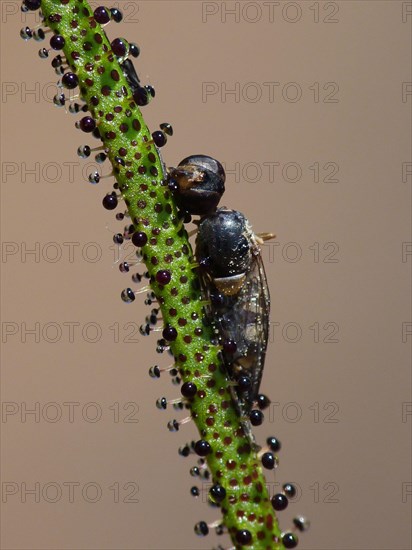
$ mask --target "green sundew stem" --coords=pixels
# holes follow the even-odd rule
[[[92,10],[85,0],[42,0],[41,7],[47,25],[56,33],[65,38],[64,52],[71,70],[78,76],[80,92],[96,122],[135,230],[146,234],[148,239],[142,250],[144,260],[151,277],[151,286],[159,302],[165,326],[170,325],[177,330],[177,338],[170,345],[183,382],[190,381],[196,383],[197,393],[191,403],[191,415],[198,428],[201,438],[210,443],[212,451],[206,458],[214,483],[218,483],[226,489],[226,496],[221,505],[223,520],[237,549],[267,550],[282,549],[281,535],[268,493],[258,457],[244,433],[230,395],[229,383],[219,357],[219,347],[211,343],[212,331],[204,322],[205,315],[198,277],[194,269],[193,253],[173,199],[165,181],[165,168],[140,111],[133,99],[131,90],[101,26],[94,20]],[[236,538],[240,530],[248,530],[253,538],[251,544],[240,544]],[[156,278],[164,270],[171,275],[170,282],[160,285]]]

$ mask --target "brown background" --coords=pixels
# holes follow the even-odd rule
[[[122,35],[137,42],[143,51],[136,64],[143,81],[156,87],[156,100],[144,110],[151,128],[167,120],[176,130],[162,154],[168,166],[193,153],[211,154],[227,164],[228,176],[224,204],[245,212],[257,231],[275,231],[278,240],[263,251],[272,299],[272,334],[262,388],[274,402],[257,434],[260,440],[273,433],[283,442],[277,474],[267,476],[271,494],[285,481],[295,481],[299,495],[279,517],[284,530],[299,512],[312,519],[311,531],[301,536],[301,549],[350,550],[407,549],[411,547],[410,371],[410,337],[405,334],[411,323],[409,278],[411,263],[410,230],[411,176],[402,178],[402,164],[409,162],[411,97],[401,83],[410,81],[410,2],[387,1],[283,2],[270,8],[267,2],[123,2],[125,23],[106,28],[111,37]],[[2,113],[2,365],[2,549],[207,549],[218,543],[214,535],[198,540],[192,531],[195,521],[217,519],[218,514],[188,494],[193,481],[188,472],[195,460],[178,457],[177,447],[195,436],[194,425],[186,426],[177,435],[167,432],[166,421],[182,413],[155,409],[156,397],[179,395],[166,376],[154,382],[147,375],[151,364],[168,365],[168,357],[155,354],[154,339],[134,334],[147,312],[142,299],[127,307],[118,296],[131,279],[117,272],[111,235],[123,228],[100,204],[110,180],[93,187],[84,181],[91,168],[75,154],[78,144],[91,142],[73,126],[76,118],[50,104],[57,80],[48,63],[37,58],[39,43],[24,44],[17,35],[25,22],[18,2],[1,0]],[[203,86],[214,87],[216,94],[201,97]],[[37,487],[40,503],[24,490]],[[224,92],[239,85],[239,97]],[[38,406],[39,418],[25,412]],[[37,327],[38,339],[25,331]],[[68,483],[76,484],[70,500]],[[75,413],[71,423],[68,402]],[[75,324],[70,342],[69,323]],[[92,503],[98,488],[101,499]],[[226,14],[232,7],[239,16]]]

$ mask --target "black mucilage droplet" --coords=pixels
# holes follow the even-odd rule
[[[38,53],[39,53],[39,57],[42,59],[44,59],[48,58],[49,54],[49,50],[45,49],[47,48],[44,48],[40,49]]]
[[[122,234],[118,233],[113,236],[113,242],[116,244],[120,245],[124,242],[124,238]]]
[[[97,184],[99,183],[101,178],[99,173],[96,171],[97,172],[92,172],[88,177],[89,182],[93,184]]]
[[[150,85],[146,85],[145,88],[148,92],[152,98],[154,98],[156,94],[155,93],[155,89]]]
[[[61,55],[60,54],[53,58],[53,59],[51,63],[52,67],[56,69],[56,68],[61,67],[62,63],[63,65],[63,60]]]
[[[143,87],[138,87],[133,93],[133,98],[139,107],[146,106],[149,102],[150,100],[148,91]]]
[[[223,501],[225,499],[226,495],[226,491],[223,486],[217,484],[217,485],[212,486],[209,492],[209,494],[211,498],[214,502],[219,503]]]
[[[90,146],[86,145],[81,145],[83,146],[79,146],[77,150],[77,153],[79,157],[84,159],[89,157],[91,153],[91,149]]]
[[[295,486],[290,483],[287,483],[282,486],[283,491],[288,498],[292,498],[296,496],[297,492]]]
[[[20,36],[23,40],[27,41],[33,37],[33,31],[28,27],[23,27],[20,32]]]
[[[254,409],[249,414],[250,421],[253,426],[258,426],[262,424],[264,419],[264,415],[263,414],[260,410]]]
[[[146,233],[142,232],[134,232],[132,236],[132,243],[137,247],[142,247],[146,244],[148,239]]]
[[[199,440],[195,443],[194,448],[194,452],[195,450],[196,454],[202,457],[204,457],[211,453],[212,450],[210,444],[205,440]]]
[[[71,72],[67,72],[69,73],[64,74],[62,78],[62,83],[65,88],[69,89],[73,89],[77,87],[79,82],[78,76]]]
[[[39,41],[43,41],[45,38],[45,33],[44,29],[40,28],[34,30],[33,35],[34,40]]]
[[[102,25],[106,24],[110,21],[111,17],[111,13],[108,9],[103,6],[100,6],[95,9],[94,13],[94,17],[97,22]]]
[[[286,509],[288,505],[288,501],[287,497],[283,494],[282,493],[278,493],[273,496],[271,500],[272,505],[275,511],[282,511]]]
[[[65,40],[63,36],[59,35],[53,35],[50,40],[50,44],[51,48],[55,50],[62,50],[65,44]]]
[[[297,536],[290,532],[288,532],[282,535],[282,544],[283,544],[285,548],[290,549],[294,548],[297,546],[298,542]]]
[[[34,11],[40,8],[41,6],[41,0],[23,0],[23,4],[28,10],[33,11]]]
[[[123,14],[119,9],[115,8],[110,8],[111,15],[111,19],[117,23],[120,23],[123,19]]]
[[[116,195],[112,193],[107,195],[103,198],[103,199],[102,203],[105,209],[110,210],[112,210],[116,208],[118,204],[118,200]]]
[[[56,94],[58,95],[54,96],[53,101],[54,105],[58,107],[62,107],[64,106],[66,102],[66,98],[64,94]]]
[[[257,404],[260,410],[264,410],[265,409],[269,406],[271,402],[269,398],[266,395],[262,394],[258,394],[257,399]]]
[[[130,303],[134,301],[136,297],[132,289],[131,288],[127,288],[123,290],[121,294],[121,299],[126,303]]]
[[[275,437],[273,436],[266,438],[266,442],[269,447],[272,451],[276,453],[277,452],[281,449],[281,442]]]
[[[238,391],[244,393],[242,392],[247,392],[251,389],[252,385],[252,383],[250,377],[246,376],[240,376],[237,381],[238,387]]]
[[[197,385],[192,382],[185,382],[181,387],[181,392],[183,396],[189,399],[193,398],[196,395],[197,391]]]
[[[176,329],[175,328],[171,326],[168,326],[164,328],[162,334],[164,339],[168,341],[172,341],[176,340],[178,334]]]
[[[310,521],[306,518],[302,516],[297,517],[293,518],[293,523],[296,528],[301,532],[306,531],[309,529],[310,525]]]
[[[113,52],[116,56],[120,58],[124,57],[128,54],[129,48],[129,43],[123,38],[115,38],[111,43],[111,47]]]
[[[263,454],[261,458],[262,464],[266,469],[274,469],[276,465],[276,460],[274,455],[270,452],[267,452]]]
[[[200,536],[206,536],[209,532],[209,528],[206,522],[202,521],[196,524],[194,528],[195,533]]]
[[[166,410],[167,408],[167,399],[164,397],[160,397],[162,398],[157,399],[156,404],[157,408],[162,410]]]
[[[134,43],[130,43],[129,48],[129,54],[136,58],[140,55],[140,50],[138,46]]]
[[[153,140],[157,147],[161,148],[162,147],[167,143],[167,137],[165,133],[161,131],[156,131],[152,133],[152,136]]]
[[[96,127],[96,123],[94,119],[89,116],[87,116],[82,118],[79,122],[79,128],[83,131],[87,133],[89,133],[93,132]]]
[[[104,153],[98,153],[95,157],[95,159],[97,163],[101,164],[107,159],[107,155]]]
[[[165,285],[169,283],[171,279],[171,275],[170,271],[166,270],[161,270],[156,273],[156,277],[155,278],[158,283],[162,285]]]
[[[160,129],[166,134],[169,136],[172,136],[173,134],[173,129],[170,123],[161,123],[160,125]]]
[[[245,529],[241,529],[243,530],[238,530],[236,534],[236,541],[240,544],[245,545],[249,545],[252,541],[252,537],[251,532]]]

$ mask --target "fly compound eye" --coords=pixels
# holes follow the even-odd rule
[[[225,190],[225,173],[222,165],[216,160],[211,157],[204,155],[192,155],[182,160],[177,167],[169,169],[169,178],[175,182],[176,190],[176,196],[180,207],[191,214],[195,214],[203,216],[214,212]]]

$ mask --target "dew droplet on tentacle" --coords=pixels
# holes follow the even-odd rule
[[[253,426],[259,426],[263,423],[264,417],[262,411],[255,409],[253,409],[250,413],[249,415],[250,421]]]
[[[56,34],[55,35],[51,37],[50,42],[51,49],[54,50],[58,51],[63,49],[66,43],[64,37],[60,35]]]
[[[66,58],[63,56],[59,54],[60,55],[55,56],[51,62],[51,66],[55,69],[59,68],[64,64],[62,63],[67,63]]]
[[[276,511],[282,511],[286,509],[288,505],[289,502],[287,496],[282,493],[278,493],[273,496],[271,500],[272,506]]]
[[[119,9],[115,8],[110,8],[111,16],[111,18],[114,22],[119,23],[123,20],[123,14]]]
[[[105,25],[110,22],[111,18],[111,14],[110,10],[103,6],[98,6],[94,11],[94,18],[96,22],[102,25]]]
[[[191,421],[192,421],[192,417],[189,416],[179,421],[175,419],[171,420],[167,423],[167,427],[170,432],[175,432],[179,431],[180,427],[185,424]]]
[[[297,492],[297,491],[294,485],[290,483],[285,483],[282,487],[282,492],[290,499],[294,498],[296,496]]]
[[[65,94],[61,93],[62,94],[56,94],[53,99],[53,102],[56,107],[64,107],[66,102],[66,99]]]
[[[130,43],[129,46],[129,54],[136,58],[140,55],[140,48],[134,43]]]
[[[84,116],[81,120],[77,121],[76,120],[75,126],[76,128],[81,130],[86,133],[90,133],[94,131],[96,127],[96,122],[92,117],[88,116],[85,117]]]
[[[191,382],[187,381],[189,382],[186,382],[182,385],[181,390],[182,395],[188,399],[191,399],[196,395],[197,391],[197,387],[195,383]]]
[[[108,174],[104,175],[98,174],[100,173],[96,171],[91,173],[90,173],[88,177],[88,181],[93,184],[98,184],[102,179],[106,179],[114,176],[114,175],[113,171]]]
[[[195,444],[194,451],[195,449],[196,454],[202,457],[206,456],[212,452],[212,449],[209,443],[205,440],[198,440]]]
[[[23,27],[20,31],[20,36],[23,40],[27,41],[32,38],[33,38],[33,31],[28,27]]]
[[[111,48],[113,52],[120,61],[121,61],[128,57],[129,51],[130,46],[127,40],[123,38],[115,38],[111,43]]]
[[[124,240],[123,235],[119,233],[118,233],[113,236],[113,240],[114,244],[118,244],[119,245],[123,244]]]
[[[87,103],[80,104],[71,102],[69,106],[69,112],[72,114],[77,114],[80,112],[87,112],[88,110],[88,108]],[[76,98],[72,97],[71,100],[72,101]]]
[[[168,399],[165,397],[161,397],[156,400],[156,407],[161,410],[166,410],[168,406],[173,406],[182,404],[185,401],[181,398],[172,399]],[[180,408],[182,407],[177,407]]]
[[[209,528],[206,522],[205,521],[201,521],[197,523],[196,523],[194,527],[194,532],[199,536],[204,536],[208,535],[209,531]]]
[[[149,376],[152,378],[160,378],[162,372],[169,372],[176,371],[176,366],[177,365],[173,364],[167,367],[163,368],[161,368],[157,365],[152,366],[149,370]]]
[[[277,452],[281,449],[281,442],[276,437],[272,436],[271,436],[266,439],[266,443],[267,445],[270,450],[276,453]]]
[[[84,159],[90,157],[91,153],[97,151],[106,150],[106,148],[104,145],[97,147],[93,148],[89,148],[91,147],[87,145],[80,145],[77,150],[77,154],[79,157]]]
[[[310,525],[310,521],[306,518],[302,516],[298,516],[298,517],[293,518],[293,523],[296,528],[297,529],[302,532],[306,531],[309,529]]]
[[[61,83],[62,86],[68,89],[73,89],[77,87],[79,83],[79,81],[78,77],[75,73],[69,72],[63,75]]]
[[[281,534],[281,538],[283,546],[287,549],[291,549],[296,547],[298,543],[298,541],[297,536],[290,532],[286,532]]]
[[[226,497],[226,491],[223,486],[219,485],[220,484],[215,484],[210,488],[209,493],[209,498],[214,502],[218,504],[220,504]]]
[[[167,138],[166,134],[162,131],[156,131],[152,133],[152,135],[153,141],[157,147],[161,148],[162,147],[167,143]]]
[[[41,0],[23,0],[22,4],[22,8],[23,6],[27,9],[25,10],[33,11],[38,10],[41,6]]]
[[[133,96],[134,101],[136,102],[139,107],[142,107],[148,105],[151,100],[155,97],[155,91],[153,87],[149,85],[145,85],[147,86],[136,88],[138,89],[134,91]]]
[[[104,163],[107,158],[107,155],[104,153],[98,153],[95,157],[96,162],[99,164],[100,164]]]
[[[264,410],[268,408],[271,403],[270,399],[264,394],[258,394],[256,402],[260,410]]]
[[[131,288],[127,288],[122,291],[121,294],[121,299],[126,303],[131,303],[135,301],[136,295],[147,292],[148,288],[147,286],[137,291],[133,291]]]
[[[278,459],[273,453],[269,452],[265,452],[261,455],[261,459],[263,467],[270,470],[275,469],[278,465]]]
[[[173,128],[171,124],[169,123],[161,123],[159,126],[162,131],[169,136],[172,136],[173,134]]]

